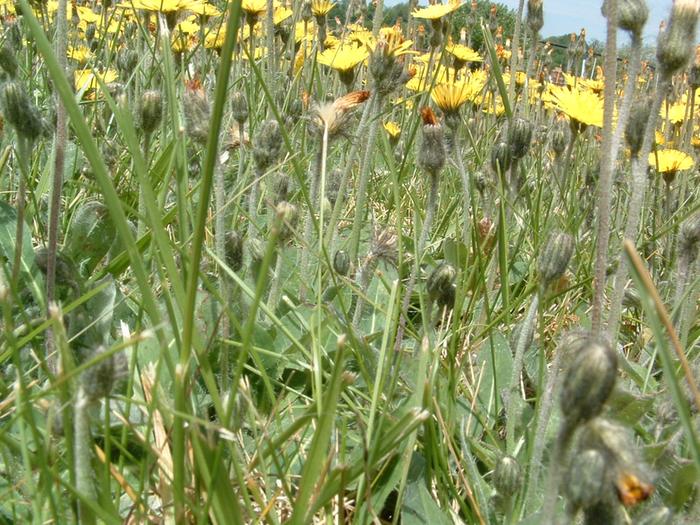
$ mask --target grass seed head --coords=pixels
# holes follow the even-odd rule
[[[615,384],[617,373],[617,357],[607,341],[591,336],[575,340],[569,350],[570,358],[570,363],[565,375],[560,396],[560,406],[569,429],[573,429],[580,424],[591,419],[600,413]]]

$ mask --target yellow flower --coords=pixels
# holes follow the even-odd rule
[[[669,105],[666,101],[663,106],[660,110],[660,115],[662,119],[666,119],[667,115],[670,123],[676,124],[677,123],[681,123],[685,120],[686,116],[687,106],[685,102],[680,102]]]
[[[312,14],[316,17],[322,17],[328,14],[333,8],[336,4],[328,0],[311,0],[311,8]]]
[[[666,149],[662,150],[658,150],[649,154],[648,160],[650,166],[655,167],[658,172],[664,174],[675,174],[679,171],[687,170],[693,168],[694,162],[691,156],[681,151],[673,149]]]
[[[78,46],[69,46],[67,50],[67,56],[68,58],[77,62],[83,64],[90,58],[91,52],[89,48],[83,45]]]
[[[484,60],[479,53],[468,47],[461,44],[454,44],[450,42],[445,47],[445,51],[451,54],[458,60],[465,62],[481,62]]]
[[[441,110],[446,113],[452,113],[458,111],[461,106],[466,102],[473,99],[473,94],[465,82],[452,82],[450,83],[442,83],[435,86],[431,93],[432,99]]]
[[[167,13],[176,12],[182,10],[192,10],[200,7],[203,2],[200,0],[133,0],[133,6],[135,9],[139,9],[156,12]]]
[[[362,46],[344,44],[332,49],[326,49],[317,55],[317,62],[339,71],[351,71],[359,64],[369,57],[369,52],[367,48]]]
[[[383,123],[384,128],[390,137],[390,138],[395,139],[400,135],[401,131],[399,124],[393,121],[388,121]]]
[[[195,21],[195,17],[191,16],[176,25],[176,31],[185,34],[190,35],[199,33],[200,29],[200,25]]]
[[[417,68],[417,73],[406,83],[406,88],[413,91],[426,91],[432,86],[436,86],[442,83],[447,83],[451,81],[455,78],[455,72],[453,68],[442,66],[437,67],[428,75],[426,66]]]
[[[267,0],[242,0],[241,9],[248,15],[253,17],[257,17],[266,11],[267,7]]]
[[[589,90],[571,89],[565,87],[551,86],[546,100],[555,108],[579,124],[585,126],[590,125],[598,127],[603,127],[603,116],[604,110],[603,99],[596,94]]]
[[[427,7],[414,10],[412,16],[416,18],[434,20],[439,19],[455,11],[462,5],[461,0],[449,0],[448,3],[436,3]]]
[[[105,84],[109,84],[117,79],[117,72],[112,69],[108,69],[102,72],[89,68],[82,70],[76,70],[74,73],[74,83],[76,91],[81,92],[86,92],[100,88],[97,78],[98,78]]]
[[[282,6],[278,6],[274,8],[273,15],[273,24],[278,25],[285,20],[289,18],[293,15],[293,11],[286,7]]]

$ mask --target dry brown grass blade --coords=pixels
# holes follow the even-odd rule
[[[145,515],[147,514],[147,509],[141,500],[138,494],[114,465],[110,462],[109,466],[111,475],[131,500],[135,504],[138,506],[140,512]],[[95,445],[95,451],[98,458],[105,465],[107,461],[106,455],[99,445]]]
[[[167,432],[164,424],[162,415],[156,406],[152,406],[152,411],[150,412],[152,419],[155,444],[155,453],[157,454],[159,471],[158,490],[163,508],[167,508],[172,509],[172,496],[173,460]],[[151,406],[153,402],[154,374],[153,368],[149,366],[141,375],[141,382],[147,406]]]
[[[635,248],[634,244],[629,240],[624,240],[624,248],[631,262],[635,267],[653,301],[660,319],[668,334],[675,352],[681,364],[695,404],[696,409],[700,410],[700,392],[694,378],[694,376],[683,350],[679,339],[667,310],[647,269]]]

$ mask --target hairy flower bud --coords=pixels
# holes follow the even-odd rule
[[[699,248],[700,250],[700,213],[696,213],[695,215],[685,220],[681,226],[679,236],[679,253],[691,263],[697,259]]]
[[[552,148],[556,155],[559,156],[564,152],[571,138],[571,132],[570,128],[564,120],[557,120],[552,131],[552,138],[551,142]]]
[[[533,127],[531,122],[522,118],[516,118],[511,123],[509,129],[508,140],[511,150],[511,154],[512,158],[518,160],[524,158],[529,149],[532,139],[533,131]]]
[[[538,259],[538,272],[541,284],[545,288],[561,277],[565,272],[574,250],[574,241],[573,237],[565,233],[557,232],[550,236]]]
[[[493,486],[498,493],[503,496],[514,496],[520,489],[522,482],[522,475],[521,468],[516,459],[511,456],[503,456],[496,464],[493,474]]]
[[[426,287],[431,301],[437,301],[441,303],[449,304],[449,301],[452,296],[452,289],[456,275],[456,271],[454,267],[448,263],[442,262],[435,268],[428,278]]]
[[[569,429],[573,429],[580,424],[598,415],[613,389],[616,380],[617,366],[617,356],[606,341],[589,336],[577,339],[569,350],[570,362],[563,381],[563,385],[560,395],[560,404],[564,418]]]
[[[93,366],[85,370],[82,377],[82,385],[86,396],[90,401],[94,402],[109,396],[114,389],[127,374],[128,368],[126,357],[122,352],[117,352],[103,359]],[[89,358],[92,359],[99,357],[106,352],[106,348],[100,345]]]
[[[625,138],[632,157],[636,157],[639,153],[641,149],[647,124],[650,114],[650,104],[640,103],[642,104],[635,104],[632,109],[625,130]]]
[[[227,265],[235,272],[239,272],[243,265],[243,238],[237,231],[233,230],[226,233],[225,238],[225,257]]]
[[[187,85],[183,95],[183,106],[184,114],[188,136],[196,143],[201,144],[205,144],[209,136],[211,112],[210,104],[204,91],[197,81]]]
[[[281,220],[279,239],[281,243],[287,241],[293,237],[298,218],[298,211],[296,206],[286,201],[282,201],[276,205],[276,214]]]
[[[333,260],[333,266],[334,270],[338,275],[343,276],[347,276],[350,270],[351,263],[350,258],[347,252],[343,250],[338,250],[335,254]]]
[[[261,173],[267,170],[278,158],[282,148],[282,137],[279,125],[276,120],[272,119],[263,122],[257,134],[253,147],[253,156],[256,166]]]
[[[19,136],[29,140],[34,140],[45,134],[46,128],[37,108],[31,100],[26,88],[17,81],[9,81],[4,84],[0,91],[0,104],[6,120],[11,124]]]
[[[155,90],[148,90],[142,94],[139,115],[141,127],[145,134],[149,134],[153,132],[161,122],[163,114],[163,110],[162,97],[159,91]]]
[[[606,455],[598,449],[587,449],[582,451],[578,451],[574,454],[567,472],[565,487],[567,500],[574,509],[589,508],[610,497],[613,491],[612,474]]]
[[[0,66],[5,73],[7,73],[10,78],[15,78],[18,68],[18,64],[16,59],[15,52],[9,44],[10,43],[5,42],[5,44],[0,47]]]
[[[137,66],[139,59],[138,53],[133,48],[127,47],[123,47],[117,52],[116,63],[118,71],[124,76],[130,76]]]
[[[511,150],[508,144],[504,142],[498,142],[492,147],[491,154],[491,166],[495,174],[503,174],[510,168],[511,162]]]
[[[430,108],[423,108],[422,112],[424,125],[423,126],[422,139],[418,155],[418,163],[426,172],[432,176],[437,176],[444,166],[446,159],[446,149],[443,129]]]
[[[247,119],[249,114],[248,106],[246,98],[244,94],[238,91],[233,93],[231,100],[231,105],[232,115],[234,119],[238,124],[242,126]]]
[[[628,31],[633,34],[640,35],[647,21],[649,14],[649,10],[645,0],[618,0],[618,12],[617,23],[619,28]]]
[[[671,9],[670,21],[666,30],[659,35],[657,47],[657,58],[661,76],[668,78],[683,68],[688,62],[692,55],[695,42],[695,35],[698,18],[699,6],[697,0],[675,0]]]
[[[527,24],[533,34],[538,34],[544,25],[543,12],[543,0],[528,0],[527,9],[527,19],[526,17]]]

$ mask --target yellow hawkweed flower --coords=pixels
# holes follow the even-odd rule
[[[669,122],[674,124],[681,123],[686,119],[687,104],[684,102],[680,102],[672,104],[669,104],[665,101],[660,110],[660,115],[662,119],[666,119],[667,115]]]
[[[335,3],[328,0],[311,0],[311,8],[312,14],[316,17],[322,17],[328,14],[332,10],[335,5]]]
[[[552,105],[555,108],[583,127],[590,125],[598,127],[603,127],[603,116],[604,110],[603,99],[591,91],[578,89],[570,89],[566,87],[550,86],[547,99]]]
[[[677,172],[687,170],[693,168],[694,162],[691,156],[681,151],[673,149],[663,149],[649,154],[648,161],[650,166],[655,167],[658,172],[661,173],[666,183],[669,184],[675,179]]]
[[[317,55],[317,62],[339,71],[348,71],[353,69],[359,64],[369,57],[369,53],[368,49],[362,46],[345,44],[343,44],[333,49],[326,49]]]
[[[441,110],[446,113],[453,113],[459,110],[462,105],[468,101],[473,99],[473,94],[465,82],[451,82],[449,83],[442,83],[435,86],[431,93],[432,99]]]
[[[386,131],[391,139],[396,139],[400,135],[401,131],[399,124],[394,121],[388,121],[383,123],[383,126]]]
[[[74,73],[74,83],[76,91],[86,93],[95,90],[99,88],[98,77],[105,85],[115,81],[118,76],[116,70],[108,69],[102,72],[88,68],[83,70],[76,70]]]
[[[480,54],[469,47],[461,44],[455,44],[451,42],[445,46],[445,50],[452,55],[458,60],[462,62],[482,62],[483,58]]]
[[[91,52],[89,48],[83,45],[78,46],[68,46],[67,53],[68,59],[76,61],[80,64],[84,64],[91,57]]]
[[[423,8],[419,8],[413,11],[412,16],[415,18],[435,20],[439,19],[457,10],[462,4],[461,0],[450,0],[446,3],[436,3]]]
[[[176,12],[182,10],[190,10],[201,7],[202,1],[200,0],[132,0],[134,8],[155,12],[168,13]]]
[[[242,0],[241,9],[249,16],[255,18],[265,12],[267,8],[267,0]]]
[[[278,6],[274,8],[273,15],[273,24],[278,25],[289,18],[293,15],[293,11],[286,7],[282,6]]]

